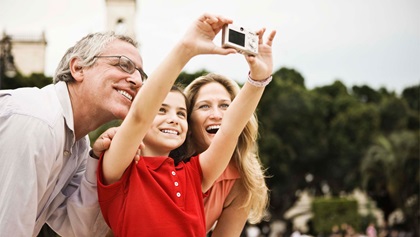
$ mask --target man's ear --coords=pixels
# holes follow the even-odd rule
[[[71,59],[69,67],[70,67],[71,74],[76,81],[82,81],[84,79],[83,68],[83,67],[78,65],[80,65],[80,59],[78,58],[75,58]]]

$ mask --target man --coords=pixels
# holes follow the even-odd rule
[[[0,232],[2,236],[36,236],[45,223],[61,236],[104,236],[109,230],[102,218],[97,198],[96,173],[98,162],[92,154],[88,155],[89,145],[88,133],[113,119],[124,119],[134,98],[147,76],[142,69],[142,59],[138,52],[136,43],[130,38],[109,33],[95,33],[84,37],[66,52],[57,69],[53,84],[40,89],[34,88],[26,88],[0,91]],[[177,51],[163,61],[163,70],[155,75],[163,77],[168,70],[180,70],[192,57],[202,54],[219,54],[224,55],[236,52],[232,49],[225,49],[215,45],[212,41],[223,25],[233,23],[229,19],[209,14],[202,14],[173,50]]]
[[[96,177],[97,160],[88,157],[89,141],[87,134],[105,123],[115,119],[123,119],[126,115],[133,99],[146,77],[142,69],[142,60],[137,49],[137,43],[130,38],[109,33],[95,33],[84,37],[66,52],[57,69],[53,84],[40,89],[36,88],[26,88],[0,91],[0,233],[5,236],[36,236],[45,222],[56,232],[63,236],[104,236],[108,229],[102,218],[97,200]]]

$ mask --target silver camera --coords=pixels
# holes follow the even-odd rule
[[[222,47],[231,48],[235,48],[240,53],[248,55],[254,55],[254,56],[258,54],[258,35],[254,32],[247,30],[243,27],[230,24],[223,26],[222,33]]]

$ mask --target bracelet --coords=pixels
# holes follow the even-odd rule
[[[248,75],[248,79],[247,81],[252,85],[258,87],[264,87],[268,85],[272,80],[272,76],[271,76],[266,79],[259,81],[255,80],[250,77],[250,71]]]
[[[96,155],[95,154],[93,151],[93,150],[92,148],[89,152],[89,155],[93,158],[99,160],[97,159],[101,158]]]

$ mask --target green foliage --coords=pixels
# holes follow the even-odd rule
[[[407,130],[408,129],[414,131],[420,130],[420,111],[416,111],[412,110],[408,112]]]
[[[343,83],[339,81],[335,81],[332,85],[315,88],[314,91],[320,94],[323,94],[328,96],[331,98],[337,98],[348,95],[348,92],[346,87]]]
[[[200,70],[202,71],[198,71],[192,74],[187,73],[185,72],[181,72],[177,79],[177,84],[182,85],[180,86],[185,87],[196,78],[198,78],[198,77],[209,73],[209,72],[205,70]]]
[[[381,130],[386,133],[391,132],[397,130],[406,129],[409,117],[409,108],[405,101],[398,98],[392,97],[384,99],[379,105],[380,106],[381,124]]]
[[[284,83],[289,84],[293,84],[303,88],[305,88],[304,83],[304,79],[302,75],[298,72],[293,69],[283,68],[282,68],[275,72],[274,71],[273,77],[278,77]]]
[[[358,104],[360,105],[354,106],[350,109],[342,111],[333,118],[330,123],[330,127],[331,145],[338,150],[338,154],[345,155],[342,153],[347,153],[356,148],[362,149],[365,145],[371,141],[371,138],[379,128],[379,115],[377,109],[373,106]]]
[[[416,111],[420,111],[420,84],[416,86],[409,87],[403,90],[402,94],[402,98],[407,101],[408,104],[410,109]]]
[[[272,178],[267,180],[271,193],[272,218],[282,218],[284,211],[288,209],[295,199],[294,193],[299,189],[308,188],[316,195],[322,194],[321,184],[326,183],[330,188],[330,192],[334,197],[343,191],[349,191],[362,186],[387,214],[399,207],[409,213],[408,206],[413,210],[418,210],[419,186],[419,130],[419,86],[407,88],[401,97],[383,88],[376,91],[366,86],[354,86],[350,92],[342,82],[336,81],[332,84],[308,90],[302,85],[304,81],[300,74],[291,69],[283,68],[273,73],[273,81],[266,89],[258,107],[258,115],[260,122],[260,132],[259,147],[262,160]],[[391,176],[406,177],[403,181],[396,177],[395,182],[385,177],[387,168],[377,163],[372,163],[369,167],[376,167],[375,173],[366,177],[370,172],[360,169],[377,137],[400,132],[405,130],[418,136],[412,137],[405,135],[399,139],[401,148],[395,151],[397,161],[402,162],[402,155],[409,153],[410,158],[403,166],[397,162],[389,164],[392,169]],[[398,200],[391,198],[391,190],[385,189],[387,185],[395,186],[392,192],[404,194]],[[312,174],[314,178],[310,183],[305,180],[306,174]],[[377,156],[387,156],[384,151]],[[388,203],[388,208],[381,203]],[[367,183],[362,184],[367,177]],[[369,186],[376,183],[375,187]]]
[[[23,76],[22,74],[18,73],[15,77],[11,78],[7,77],[3,77],[2,84],[2,88],[0,89],[14,89],[22,87],[36,87],[41,88],[47,85],[52,83],[52,78],[39,73],[34,73],[29,76]]]
[[[420,134],[416,132],[405,130],[392,133],[386,136],[382,135],[377,136],[373,143],[366,152],[360,167],[362,175],[362,183],[363,187],[371,196],[377,200],[378,207],[384,210],[386,218],[396,208],[400,208],[405,211],[406,216],[408,220],[414,220],[416,214],[414,210],[419,210],[418,195],[420,192],[420,176],[419,172],[420,162],[419,154]]]
[[[343,198],[315,198],[312,203],[311,207],[313,214],[313,226],[316,233],[319,234],[328,235],[331,231],[333,226],[336,225],[341,226],[339,225],[345,224],[349,225],[358,230],[360,229],[360,223],[361,219],[358,213],[358,204],[356,200],[352,200]]]
[[[359,99],[359,101],[366,103],[378,103],[380,102],[382,97],[381,93],[376,91],[369,87],[365,85],[363,86],[353,86],[352,90],[355,97]]]
[[[95,130],[89,133],[89,136],[90,140],[92,146],[93,144],[100,135],[108,129],[112,127],[116,127],[120,126],[122,121],[120,120],[115,120],[110,122],[109,122],[101,126]]]
[[[346,110],[339,112],[331,121],[328,133],[329,149],[328,161],[332,164],[330,167],[334,175],[332,178],[340,179],[341,181],[338,187],[333,187],[334,191],[333,192],[338,194],[342,190],[349,191],[357,187],[360,175],[358,168],[362,157],[373,136],[378,132],[379,124],[379,118],[377,110],[374,106],[362,104],[358,104],[358,105]],[[342,189],[338,191],[336,188]]]
[[[409,87],[403,90],[402,95],[402,99],[406,101],[410,110],[409,112],[407,124],[409,130],[419,130],[420,128],[420,85],[416,85],[418,86]]]

